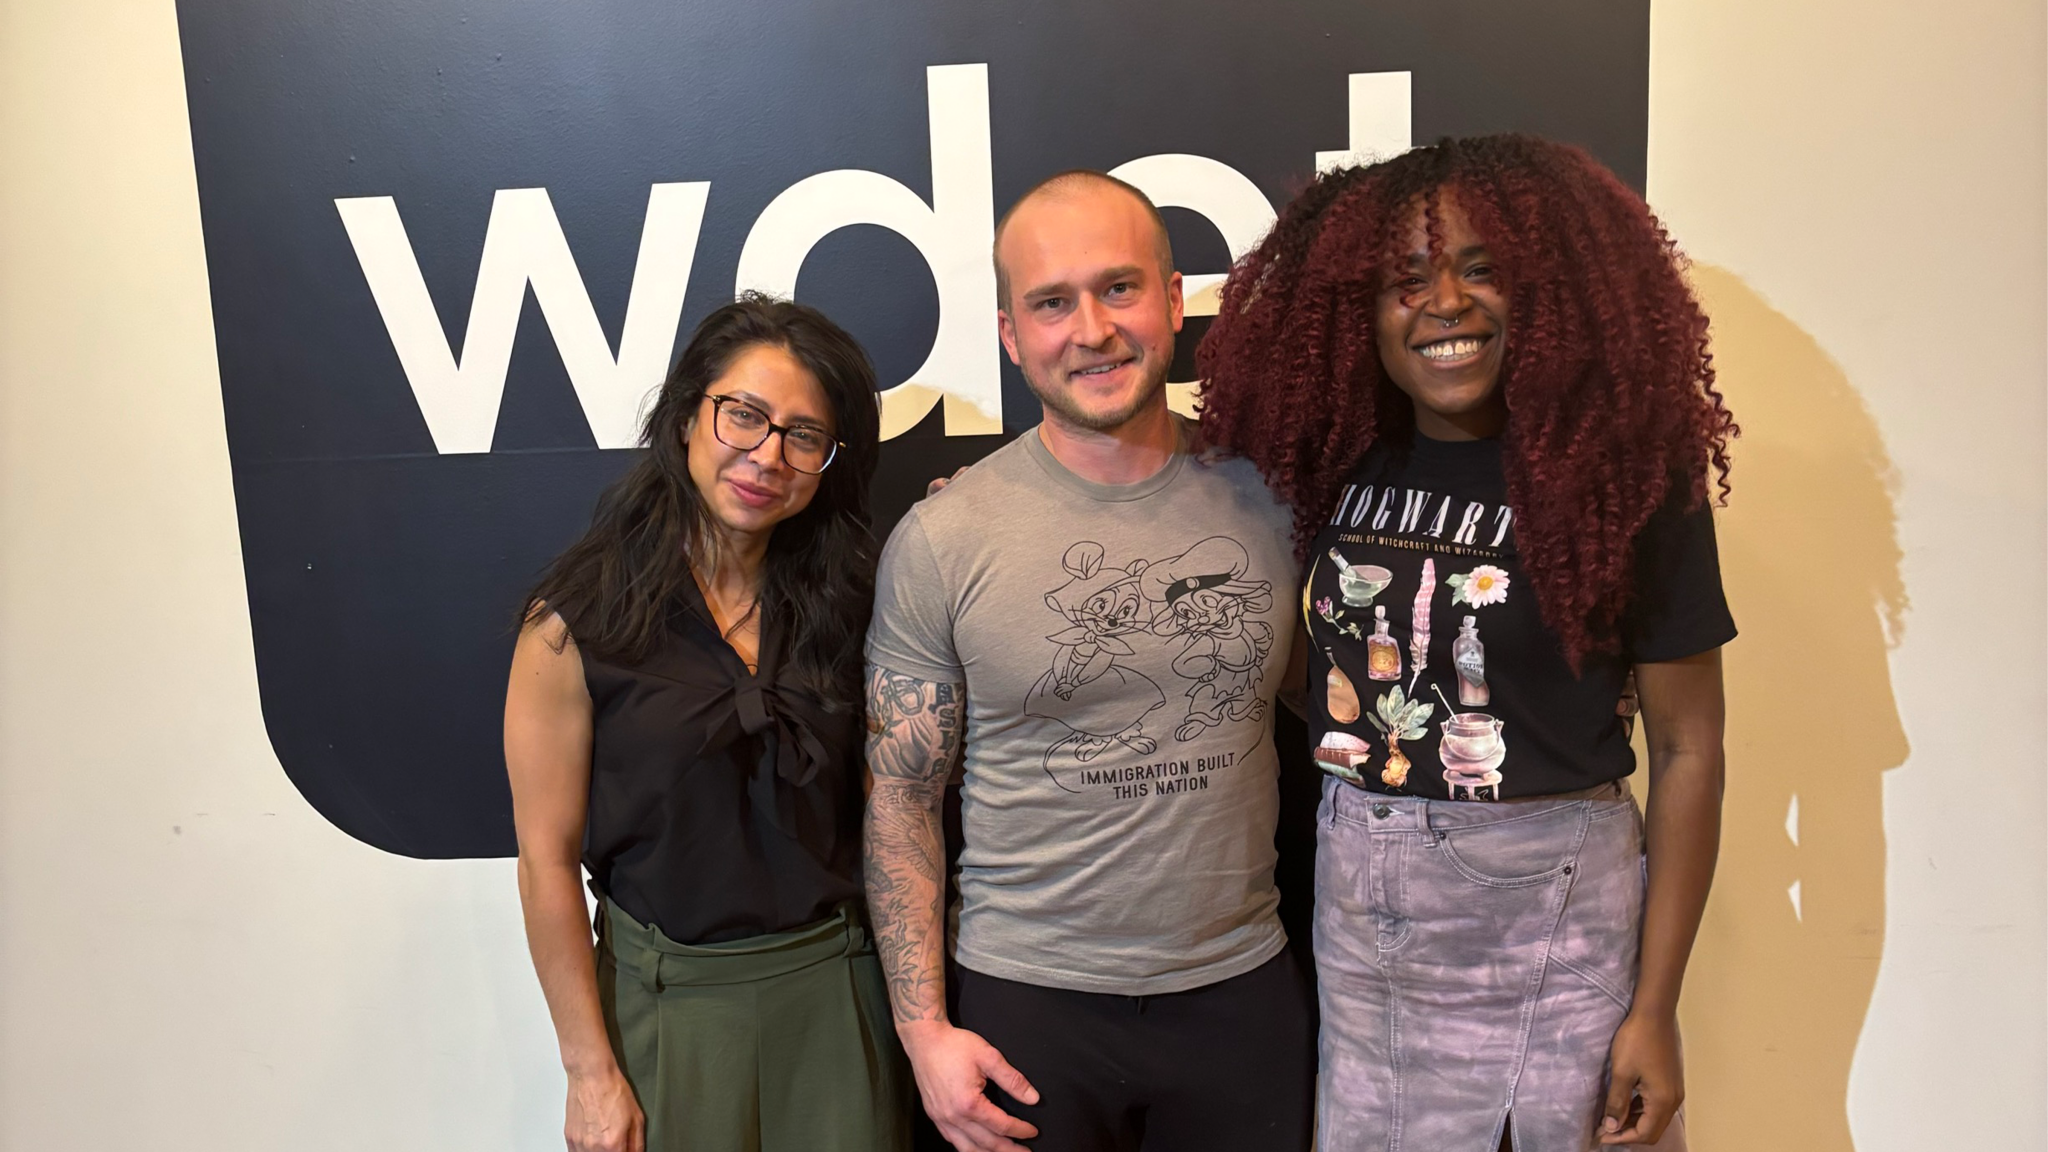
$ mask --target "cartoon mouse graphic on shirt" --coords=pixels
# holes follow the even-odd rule
[[[1257,691],[1274,638],[1270,625],[1248,617],[1271,607],[1271,583],[1244,579],[1251,564],[1245,548],[1234,540],[1220,536],[1203,539],[1178,556],[1147,566],[1141,577],[1145,598],[1154,608],[1150,631],[1160,636],[1180,639],[1183,647],[1171,666],[1176,674],[1196,682],[1185,694],[1189,702],[1186,718],[1175,730],[1175,737],[1184,742],[1228,721],[1260,720],[1265,710]]]
[[[1139,632],[1147,623],[1139,581],[1148,564],[1140,558],[1125,568],[1105,568],[1103,545],[1086,540],[1069,547],[1061,561],[1071,580],[1043,597],[1047,606],[1066,620],[1070,626],[1047,637],[1056,647],[1051,667],[1028,692],[1024,714],[1056,721],[1071,732],[1046,750],[1046,771],[1065,789],[1052,767],[1053,756],[1067,750],[1078,762],[1087,763],[1118,742],[1144,756],[1156,751],[1156,742],[1141,731],[1144,718],[1164,704],[1164,696],[1155,681],[1117,662],[1135,653],[1123,637]]]

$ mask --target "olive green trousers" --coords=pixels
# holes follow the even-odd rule
[[[600,996],[613,1049],[646,1115],[646,1152],[903,1152],[910,1147],[911,1076],[893,1029],[881,968],[857,909],[847,905],[827,920],[790,932],[704,946],[678,945],[654,928],[638,923],[606,899],[598,914],[597,972]]]

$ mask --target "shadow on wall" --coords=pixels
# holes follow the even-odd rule
[[[1742,635],[1728,650],[1728,779],[1721,864],[1688,980],[1683,1023],[1688,1046],[1690,1131],[1700,1152],[1848,1152],[1854,1148],[1846,1108],[1849,1074],[1883,949],[1885,849],[1881,774],[1903,763],[1908,747],[1889,679],[1888,648],[1898,640],[1906,606],[1886,451],[1874,421],[1842,371],[1810,337],[1728,270],[1696,264],[1692,279],[1713,322],[1713,348],[1721,386],[1745,433],[1736,447],[1733,497],[1718,519],[1724,580]]]

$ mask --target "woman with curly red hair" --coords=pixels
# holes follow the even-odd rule
[[[1200,357],[1206,439],[1251,459],[1294,512],[1308,641],[1311,733],[1326,778],[1318,825],[1316,948],[1323,1012],[1322,1147],[1484,1152],[1506,1145],[1530,1152],[1658,1142],[1683,1096],[1675,1005],[1716,862],[1723,773],[1721,647],[1736,634],[1720,585],[1709,485],[1724,493],[1733,422],[1714,385],[1705,317],[1684,281],[1680,256],[1642,200],[1581,150],[1521,136],[1453,140],[1319,178],[1232,273]],[[1645,822],[1628,792],[1636,698],[1645,721],[1652,790]]]

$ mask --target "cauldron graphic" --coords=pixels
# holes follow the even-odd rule
[[[1443,777],[1455,796],[1459,788],[1474,790],[1497,786],[1502,778],[1497,769],[1505,757],[1506,748],[1501,736],[1503,721],[1483,713],[1467,712],[1450,716],[1443,725],[1438,754],[1444,767]]]

